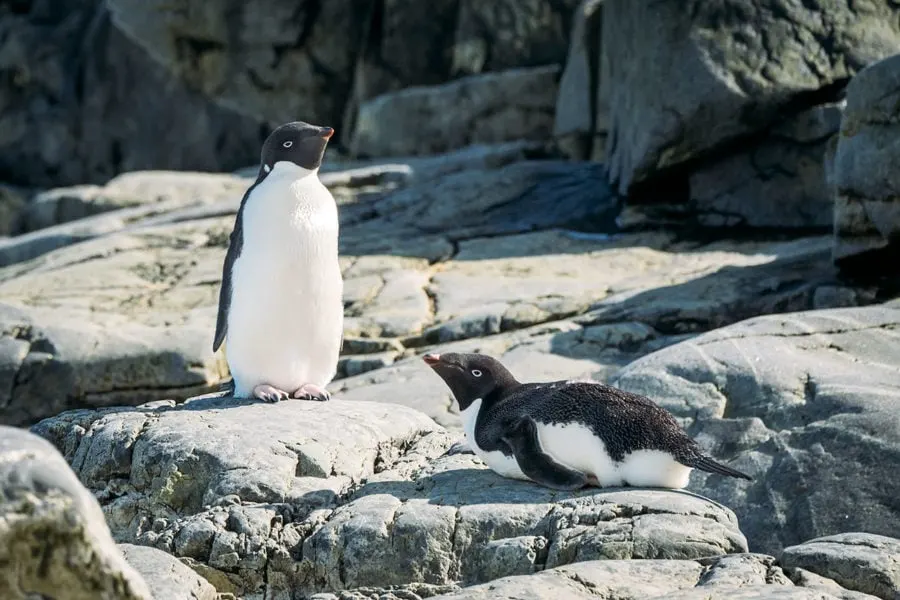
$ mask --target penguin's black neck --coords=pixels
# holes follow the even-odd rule
[[[498,385],[493,388],[490,392],[483,397],[481,407],[486,408],[502,403],[508,397],[516,391],[522,385],[510,375],[509,380],[502,383],[498,382]]]

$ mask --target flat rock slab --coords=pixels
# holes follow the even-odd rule
[[[97,501],[80,483],[58,451],[45,440],[24,430],[0,425],[0,562],[4,567],[0,572],[0,598],[7,600],[26,600],[37,597],[73,600],[95,600],[100,597],[121,600],[153,600],[150,591],[138,571],[129,566],[114,543]]]
[[[118,544],[119,549],[128,563],[143,576],[149,587],[153,598],[157,600],[216,600],[218,595],[214,587],[189,567],[170,554],[154,548],[129,544]]]
[[[229,398],[202,398],[177,406],[165,402],[134,408],[71,411],[37,424],[34,429],[63,449],[84,482],[99,496],[117,540],[158,547],[192,563],[220,592],[253,593],[264,590],[272,598],[367,587],[384,588],[413,582],[438,587],[481,582],[592,559],[695,559],[746,550],[746,541],[731,510],[691,494],[656,490],[586,490],[575,494],[561,493],[529,483],[501,478],[470,455],[442,456],[455,438],[421,413],[398,405],[337,400],[324,403],[289,401],[276,404],[237,402]]]
[[[779,553],[782,548],[814,537],[846,531],[873,531],[900,536],[895,485],[900,459],[900,303],[894,301],[888,304],[760,317],[737,323],[664,349],[627,365],[612,381],[626,390],[646,394],[676,414],[703,445],[755,478],[752,483],[696,473],[692,488],[735,508],[753,550]]]
[[[624,600],[668,599],[672,597],[705,599],[712,598],[726,600],[732,597],[757,600],[776,598],[804,600],[874,600],[873,596],[848,591],[835,584],[826,592],[817,588],[796,586],[775,562],[774,557],[756,554],[735,554],[698,560],[606,560],[586,561],[547,570],[536,574],[505,577],[485,584],[475,585],[445,594],[433,595],[415,586],[379,590],[366,588],[334,594],[323,593],[313,596],[313,600],[360,600],[373,597],[392,600],[431,597],[442,600],[519,600],[523,598],[554,600],[558,598]]]
[[[785,548],[781,556],[781,562],[787,568],[801,568],[831,579],[849,589],[873,595],[886,600],[893,600],[900,597],[900,540],[880,535],[861,533],[846,533],[809,540],[802,544]]]

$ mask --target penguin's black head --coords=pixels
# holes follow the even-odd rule
[[[464,410],[476,400],[481,399],[486,403],[492,398],[498,397],[505,389],[519,384],[514,377],[498,360],[486,355],[476,354],[446,353],[442,354],[427,354],[422,358],[447,384],[459,404],[461,410]]]
[[[271,171],[278,162],[285,161],[293,163],[305,169],[312,170],[317,169],[321,164],[324,153],[329,140],[335,131],[331,128],[315,126],[299,121],[282,124],[270,134],[263,145],[261,153],[261,169],[260,176]]]

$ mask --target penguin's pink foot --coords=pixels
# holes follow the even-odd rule
[[[326,401],[330,400],[331,394],[323,388],[311,383],[308,383],[303,385],[294,392],[292,396],[297,399],[321,401]]]
[[[255,398],[268,402],[273,403],[290,398],[289,394],[282,390],[267,384],[261,384],[254,387],[252,394]]]

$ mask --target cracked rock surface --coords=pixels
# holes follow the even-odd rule
[[[0,566],[0,596],[6,600],[26,600],[37,597],[53,599],[92,600],[99,598],[114,598],[118,600],[153,600],[148,587],[137,570],[129,566],[114,543],[97,500],[83,487],[57,450],[45,440],[24,430],[0,425]]]
[[[158,547],[188,561],[221,591],[251,595],[266,590],[267,598],[298,598],[311,593],[408,585],[414,581],[438,591],[595,559],[699,559],[748,549],[731,510],[689,493],[654,490],[586,490],[575,494],[555,492],[529,483],[502,479],[470,455],[441,456],[455,438],[423,414],[398,405],[337,400],[324,403],[290,401],[274,404],[243,402],[228,398],[199,398],[178,406],[159,402],[146,407],[69,411],[33,427],[63,450],[83,482],[99,497],[116,540]]]
[[[900,537],[896,506],[897,472],[900,467],[900,422],[897,409],[900,395],[900,304],[897,300],[879,306],[813,311],[788,315],[761,316],[704,334],[632,362],[611,379],[615,386],[651,396],[678,417],[700,442],[756,479],[752,482],[728,480],[692,473],[693,488],[735,509],[753,550],[772,553],[814,537],[841,531],[865,531]]]
[[[489,348],[507,360],[531,366],[536,374],[600,375],[685,336],[763,313],[872,302],[874,296],[865,288],[846,288],[836,282],[828,264],[830,237],[814,236],[788,241],[763,238],[715,242],[680,238],[664,231],[610,235],[618,205],[597,165],[546,159],[532,143],[517,142],[492,146],[476,146],[433,157],[328,164],[321,177],[338,200],[341,219],[341,257],[345,286],[345,348],[333,390],[351,392],[360,400],[385,400],[389,382],[393,400],[419,408],[445,426],[457,427],[445,388],[421,369],[390,371],[393,365],[416,365],[412,355],[449,344]],[[221,266],[235,211],[250,176],[144,172],[117,178],[107,188],[140,200],[138,205],[80,219],[9,239],[10,264],[0,269],[0,422],[26,425],[66,409],[183,398],[213,390],[228,375],[224,359],[210,352]],[[78,229],[77,235],[57,234],[64,228]],[[402,382],[421,380],[421,391]]]

